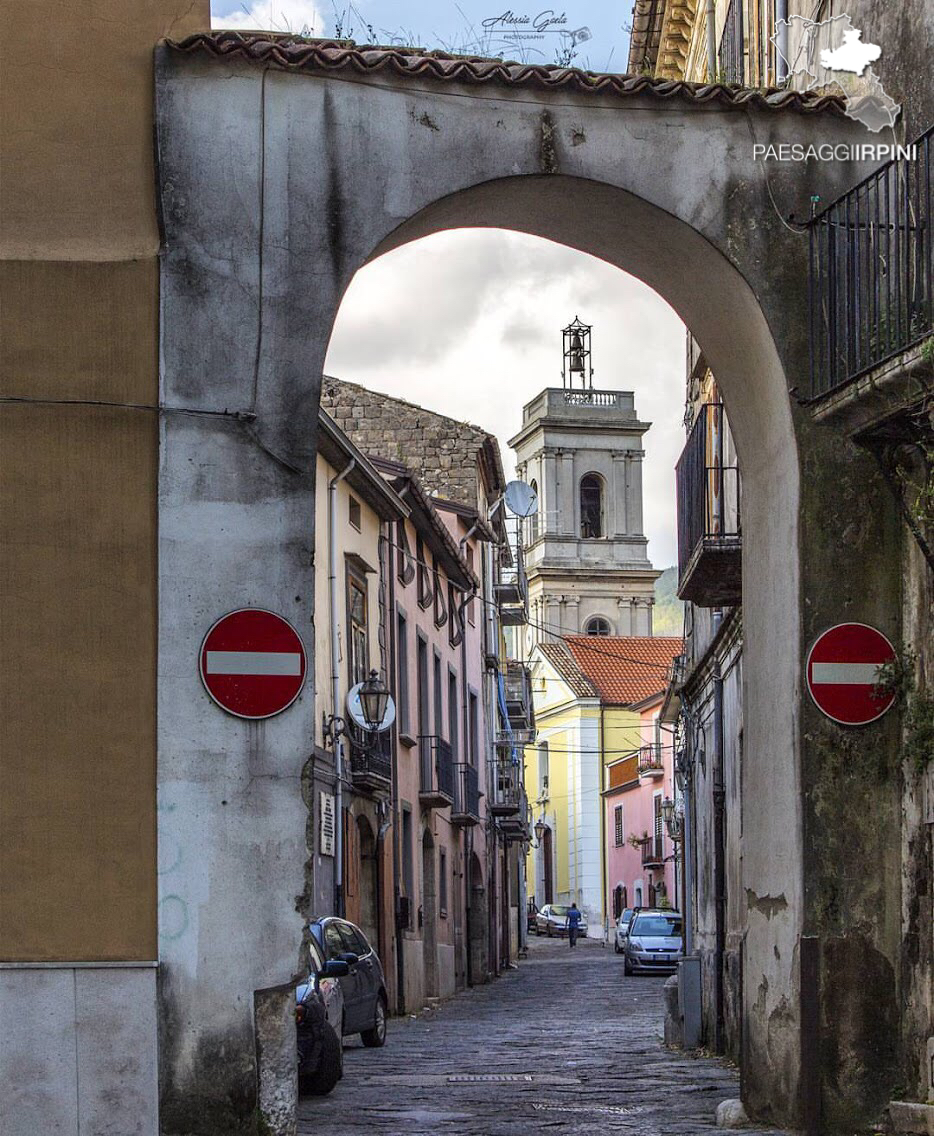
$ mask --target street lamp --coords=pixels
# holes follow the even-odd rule
[[[670,839],[676,843],[683,838],[683,812],[672,798],[666,797],[661,804],[661,813]]]
[[[377,671],[372,669],[369,678],[362,683],[359,693],[359,697],[364,719],[370,732],[376,732],[382,723],[385,716],[390,696],[387,688],[378,675]]]
[[[534,823],[534,830],[536,838],[537,844],[541,845],[547,827],[543,820],[540,819]]]

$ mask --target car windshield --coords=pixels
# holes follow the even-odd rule
[[[626,909],[620,915],[618,921],[620,925],[628,925],[631,921],[633,917],[633,913],[632,910]]]
[[[631,936],[636,937],[676,937],[682,934],[682,920],[680,915],[641,915],[636,918],[631,927]]]
[[[550,909],[550,914],[559,917],[566,917],[570,909],[566,906],[552,905]]]

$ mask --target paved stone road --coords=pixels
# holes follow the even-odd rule
[[[467,991],[416,1019],[391,1019],[386,1047],[368,1051],[354,1041],[345,1047],[345,1077],[328,1097],[302,1099],[299,1111],[300,1136],[360,1136],[435,1133],[454,1136],[533,1136],[537,1133],[633,1133],[642,1136],[696,1136],[717,1131],[713,1120],[718,1102],[739,1095],[736,1075],[717,1061],[676,1055],[662,1046],[662,977],[624,977],[621,958],[593,941],[582,941],[572,953],[565,942],[532,938],[528,960],[490,985]],[[466,1075],[507,1076],[510,1080],[458,1080]],[[745,1129],[746,1136],[763,1136],[764,1130]]]

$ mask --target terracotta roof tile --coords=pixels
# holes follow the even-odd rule
[[[667,684],[667,674],[673,658],[683,652],[683,639],[675,637],[571,636],[566,639],[567,646],[581,672],[598,691],[603,702],[614,704],[628,704],[637,703],[663,691]]]
[[[599,693],[593,685],[582,673],[576,662],[564,645],[560,643],[545,643],[539,645],[539,650],[570,688],[575,696],[579,698],[599,698]]]
[[[789,110],[801,113],[831,112],[842,116],[845,104],[842,97],[783,89],[758,90],[720,84],[703,84],[638,75],[605,74],[558,66],[531,65],[479,57],[455,55],[421,49],[356,44],[352,42],[259,33],[219,32],[195,34],[179,41],[165,41],[170,49],[187,53],[202,52],[218,57],[247,59],[288,70],[368,76],[381,74],[432,82],[515,87],[580,92],[602,96],[623,97],[649,95],[663,100],[680,99],[697,105],[714,104],[736,108],[752,107],[763,110]]]

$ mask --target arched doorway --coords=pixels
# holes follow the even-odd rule
[[[433,998],[438,997],[438,962],[437,921],[438,917],[437,898],[437,877],[434,841],[429,831],[425,829],[422,842],[422,887],[421,920],[424,985],[424,997]]]
[[[356,821],[357,831],[357,853],[359,858],[358,885],[359,892],[358,905],[359,924],[371,945],[378,949],[378,878],[377,844],[372,825],[367,817],[359,816]]]

